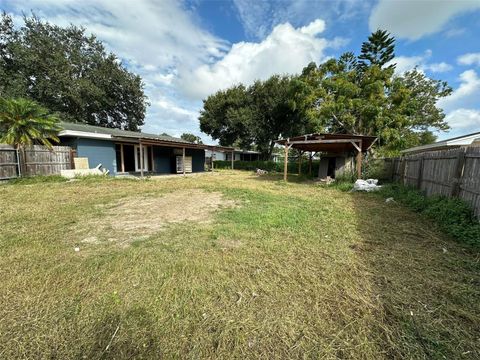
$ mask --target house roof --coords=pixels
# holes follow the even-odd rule
[[[221,149],[232,151],[233,148],[215,146],[213,145],[198,144],[187,141],[180,138],[164,135],[151,134],[151,133],[138,132],[102,127],[79,123],[71,123],[63,122],[60,126],[64,129],[59,132],[59,137],[74,137],[100,139],[114,141],[136,141],[146,144],[152,144],[162,146],[174,146],[191,148],[212,149],[223,148]]]
[[[277,140],[276,143],[283,145],[290,145],[294,148],[305,151],[340,153],[355,150],[360,147],[363,152],[367,151],[374,143],[378,139],[374,136],[370,136],[347,134],[338,134],[316,133],[314,134],[309,134],[293,137],[287,139]]]
[[[464,146],[472,144],[476,140],[480,140],[480,132],[473,133],[444,140],[430,144],[410,148],[400,151],[404,154],[409,153],[416,153],[420,152],[440,150],[453,147],[457,147]]]
[[[59,136],[72,136],[85,137],[106,139],[111,138],[127,138],[142,139],[168,141],[179,143],[194,144],[183,139],[165,135],[160,135],[148,133],[130,131],[96,126],[78,123],[71,123],[63,122],[60,126],[64,129],[59,134]]]

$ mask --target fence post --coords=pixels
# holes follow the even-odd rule
[[[455,172],[453,177],[453,181],[451,191],[451,197],[456,197],[458,196],[460,192],[460,188],[461,180],[463,176],[463,172],[465,163],[465,154],[466,148],[462,148],[458,153],[455,168]]]
[[[20,176],[27,176],[26,156],[25,146],[22,146],[18,148],[17,152],[18,158],[19,170]]]
[[[405,157],[402,158],[403,162],[402,176],[402,180],[401,180],[403,185],[406,185],[406,181],[407,167],[408,165],[407,158]]]
[[[423,156],[418,160],[419,162],[419,169],[417,183],[417,187],[420,191],[421,189],[421,188],[423,177],[423,172],[424,158]]]

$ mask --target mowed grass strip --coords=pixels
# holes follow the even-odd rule
[[[0,186],[0,358],[86,358],[90,359],[127,358],[450,358],[476,359],[480,356],[480,260],[478,250],[463,247],[444,236],[427,221],[402,207],[368,195],[343,193],[306,182],[283,183],[277,176],[258,177],[246,172],[224,171],[197,177],[143,181],[89,179],[70,183],[17,184]],[[122,242],[116,229],[99,225],[98,242],[82,242],[87,235],[96,234],[94,224],[111,218],[111,212],[120,201],[134,197],[151,199],[189,190],[196,194],[222,193],[227,202],[236,204],[219,208],[204,221],[171,222],[154,233],[128,234],[128,242]]]

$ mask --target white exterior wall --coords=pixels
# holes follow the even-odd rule
[[[225,153],[217,151],[213,152],[210,150],[205,150],[205,156],[208,157],[212,157],[212,152],[214,156],[214,160],[218,160],[223,161],[226,159]]]

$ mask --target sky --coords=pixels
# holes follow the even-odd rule
[[[63,26],[71,24],[82,26],[105,44],[108,50],[114,52],[129,70],[139,74],[143,78],[149,102],[143,131],[178,136],[185,132],[195,133],[211,144],[213,140],[200,132],[198,118],[203,99],[218,90],[240,83],[249,84],[258,79],[265,79],[274,74],[295,74],[312,61],[319,63],[348,51],[358,53],[362,43],[373,30],[384,29],[396,37],[396,71],[400,74],[416,66],[432,78],[447,81],[454,91],[450,96],[441,100],[438,105],[444,109],[451,131],[439,134],[439,140],[480,130],[480,0],[425,0],[421,1],[401,0],[345,0],[341,1],[325,0],[272,1],[252,0],[213,1],[201,0],[0,0],[0,9],[13,15],[18,26],[22,23],[22,14],[33,12],[42,19]]]

